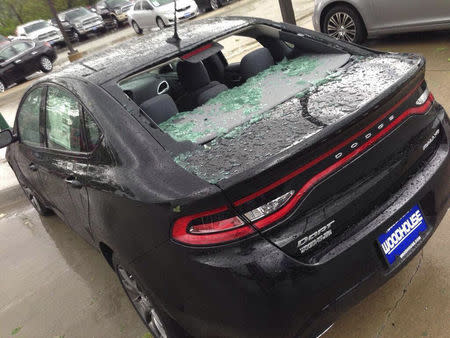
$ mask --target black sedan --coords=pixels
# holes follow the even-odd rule
[[[26,77],[38,71],[42,71],[46,73],[53,71],[53,63],[57,57],[54,48],[48,43],[37,42],[29,40],[16,40],[12,42],[0,45],[0,93],[5,91],[9,86],[15,83],[19,83],[25,81]]]
[[[204,11],[211,10],[215,10],[222,6],[226,5],[232,1],[233,0],[195,0],[200,10]]]
[[[41,216],[55,213],[102,253],[113,269],[144,323],[155,337],[216,336],[237,337],[315,337],[328,328],[340,313],[391,278],[417,254],[433,234],[449,207],[450,162],[449,149],[450,126],[447,114],[424,83],[425,59],[415,54],[380,53],[294,26],[258,19],[233,17],[202,20],[179,25],[180,42],[170,38],[173,30],[149,33],[91,56],[35,83],[24,95],[12,130],[1,132],[0,144],[8,147],[7,158],[27,196]],[[231,51],[246,51],[238,63],[231,63]],[[254,41],[240,47],[223,41]]]

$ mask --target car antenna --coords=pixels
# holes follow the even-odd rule
[[[177,24],[176,1],[177,0],[174,0],[174,35],[166,40],[169,43],[179,45],[179,43],[181,40],[178,34]]]

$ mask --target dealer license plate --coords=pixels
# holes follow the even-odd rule
[[[392,265],[397,262],[402,260],[412,250],[413,250],[422,239],[421,234],[426,231],[427,225],[422,213],[417,205],[416,205],[395,224],[384,233],[378,236],[378,241],[382,251],[389,265]]]

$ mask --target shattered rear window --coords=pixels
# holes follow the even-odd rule
[[[346,54],[308,54],[289,60],[284,60],[249,79],[242,85],[224,91],[203,105],[191,111],[181,112],[158,126],[178,142],[189,141],[194,143],[203,144],[229,132],[236,128],[248,122],[252,123],[261,119],[263,114],[290,98],[323,80],[330,72],[335,70],[347,62],[350,56]]]
[[[221,131],[220,135],[210,142],[203,144],[196,150],[173,155],[176,163],[188,171],[210,183],[215,184],[251,169],[301,143],[330,125],[353,113],[406,76],[416,71],[421,59],[413,55],[381,55],[372,57],[352,57],[344,67],[325,73],[318,70],[320,64],[326,60],[319,57],[306,56],[299,60],[291,60],[301,65],[303,78],[298,78],[296,70],[289,67],[270,69],[249,84],[247,91],[252,95],[248,98],[241,98],[237,90],[235,101],[217,105],[225,97],[217,98],[215,112],[226,122],[215,125],[207,121],[215,121],[215,115],[210,116],[199,109],[195,111],[182,113],[167,122],[164,127],[175,138],[197,141],[204,140],[214,132]],[[263,95],[276,96],[280,91],[264,92],[259,85],[272,74],[280,74],[295,90],[288,91],[297,93],[268,109],[261,109],[264,105]],[[205,129],[197,128],[195,121],[201,121],[200,117],[204,119],[202,125]],[[238,123],[232,118],[240,118],[245,121]],[[235,108],[239,110],[239,115],[230,110]],[[196,118],[189,119],[189,112]],[[188,130],[183,133],[183,126]],[[304,76],[312,76],[308,80]]]

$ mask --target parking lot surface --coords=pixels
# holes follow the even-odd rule
[[[0,337],[150,337],[122,290],[115,275],[101,255],[81,239],[56,216],[40,218],[22,194],[11,195],[6,201],[0,193]],[[450,247],[447,242],[450,237],[450,213],[447,214],[439,228],[422,251],[401,271],[387,283],[341,317],[324,337],[448,337],[450,329]],[[382,50],[422,53],[427,59],[427,83],[436,98],[448,111],[450,107],[450,34],[445,32],[393,36],[368,42],[369,47]],[[246,1],[242,0],[211,14],[260,16],[280,20],[277,0]],[[20,98],[28,83],[13,88],[0,96],[0,111],[6,111],[7,120],[11,123]],[[301,17],[299,24],[311,28],[310,15],[313,1],[296,1],[297,17]],[[127,37],[127,28],[118,33],[121,39]],[[113,34],[104,38],[115,40],[118,36]],[[1,180],[9,175],[0,170]]]

